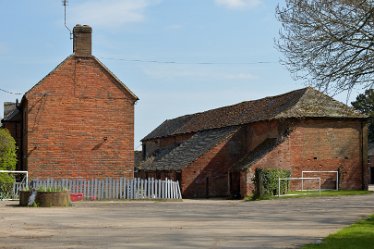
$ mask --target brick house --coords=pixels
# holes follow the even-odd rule
[[[339,189],[358,189],[367,188],[368,181],[367,152],[367,126],[365,117],[347,106],[312,88],[305,88],[281,95],[250,101],[177,118],[165,121],[142,140],[144,161],[136,174],[141,177],[173,178],[180,181],[183,196],[189,198],[229,196],[246,196],[251,194],[254,188],[252,180],[256,168],[282,168],[290,170],[293,177],[301,177],[301,172],[308,170],[321,170],[339,171]],[[335,175],[326,175],[322,181],[322,187],[336,184]]]
[[[68,178],[133,177],[134,159],[133,143],[134,139],[134,105],[138,98],[112,73],[96,58],[91,54],[92,29],[88,26],[76,25],[73,30],[73,54],[69,56],[52,71],[28,91],[24,95],[21,102],[16,104],[5,103],[3,126],[8,129],[15,138],[19,149],[19,161],[16,169],[23,170],[28,170],[30,178]]]

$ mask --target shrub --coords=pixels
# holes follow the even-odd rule
[[[36,188],[37,192],[64,192],[69,191],[66,188],[58,186],[52,187],[40,186]]]
[[[16,148],[16,143],[13,137],[12,137],[7,129],[0,128],[0,170],[15,170],[17,161]],[[3,193],[9,193],[13,186],[14,178],[13,176],[6,173],[0,173],[0,192]]]
[[[0,169],[3,170],[14,170],[16,167],[17,160],[16,149],[16,142],[7,129],[0,128]]]
[[[272,168],[268,169],[257,168],[255,172],[255,176],[253,180],[255,187],[253,198],[256,199],[265,199],[268,197],[278,194],[278,178],[288,178],[291,174],[289,170],[280,169],[276,169]],[[280,191],[282,195],[287,192],[289,188],[289,181],[281,181]]]

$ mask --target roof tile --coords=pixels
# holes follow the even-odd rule
[[[280,95],[252,101],[248,101],[233,105],[210,110],[203,112],[179,117],[171,120],[167,120],[141,140],[143,141],[156,138],[165,137],[180,134],[197,132],[204,130],[215,129],[261,121],[276,119],[293,118],[302,118],[309,117],[320,118],[324,117],[333,118],[367,118],[351,108],[312,88],[308,87]]]
[[[175,148],[159,160],[155,159],[154,161],[143,164],[141,168],[148,170],[179,170],[193,162],[220,142],[227,138],[232,136],[238,129],[234,127],[229,127],[229,128],[206,130],[208,131],[202,131],[195,134],[189,139],[184,142],[179,146]]]

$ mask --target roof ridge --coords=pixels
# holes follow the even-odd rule
[[[351,116],[357,115],[356,118],[366,118],[361,113],[349,106],[337,100],[330,96],[311,87],[307,87],[303,94],[295,104],[290,108],[284,112],[280,113],[276,118],[282,118],[282,116],[286,116],[292,113],[296,116],[302,114],[306,117],[311,114],[316,117],[316,113],[319,113],[319,116],[324,116],[323,115],[331,117],[341,116],[343,112],[347,115],[351,114]],[[339,109],[339,115],[333,112]]]
[[[123,83],[108,67],[97,58],[96,57],[92,55],[92,57],[105,71],[109,73],[109,75],[115,79],[129,94],[133,97],[135,101],[139,100],[139,98]]]
[[[107,67],[98,59],[94,56],[92,55],[83,58],[87,59],[92,59],[96,62],[118,83],[123,88],[133,97],[136,102],[139,98],[122,82],[114,73],[110,71],[108,67]],[[46,78],[52,74],[61,66],[67,61],[70,59],[82,58],[83,57],[79,57],[75,56],[77,55],[71,54],[63,60],[47,74],[33,86],[23,95],[23,99],[25,97],[42,83]]]
[[[268,96],[258,99],[243,101],[242,101],[238,103],[224,106],[215,108],[209,109],[205,111],[185,115],[181,116],[180,117],[186,116],[189,116],[201,114],[212,111],[227,108],[229,108],[243,104],[243,103],[258,102],[269,99],[273,99],[277,98],[297,92],[304,90],[305,90],[304,95],[306,91],[309,88],[314,89],[311,87],[306,87],[304,88],[298,89],[284,93],[272,96]],[[169,120],[173,120],[179,118],[179,117],[177,117],[175,118]]]
[[[27,97],[27,95],[40,85],[44,80],[54,72],[61,66],[69,59],[73,57],[75,55],[71,54],[63,60],[48,73],[34,85],[27,91],[24,94],[22,98],[22,99]]]
[[[367,118],[351,108],[329,96],[311,87],[307,87],[277,95],[254,100],[246,101],[232,105],[212,109],[171,119],[155,128],[152,132],[142,139],[142,141],[181,134],[195,133],[199,131],[225,127],[242,125],[262,121],[290,118],[343,118],[360,119]]]

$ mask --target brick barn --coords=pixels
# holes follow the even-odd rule
[[[182,195],[186,198],[194,198],[239,196],[243,197],[251,194],[253,190],[252,180],[256,168],[281,168],[290,170],[293,177],[301,177],[302,170],[339,171],[339,189],[366,189],[368,182],[367,151],[367,128],[366,117],[328,96],[311,88],[305,88],[281,95],[250,101],[164,121],[163,123],[142,139],[143,151],[143,162],[137,172],[139,177],[169,178],[179,180],[181,184]],[[322,187],[336,184],[335,174],[323,178]]]
[[[72,178],[133,177],[134,171],[134,104],[138,99],[133,92],[129,89],[96,58],[92,54],[92,28],[85,25],[76,25],[73,30],[73,54],[68,57],[38,83],[25,93],[20,103],[5,103],[3,126],[8,129],[16,140],[19,152],[18,170],[28,170],[31,178]]]

